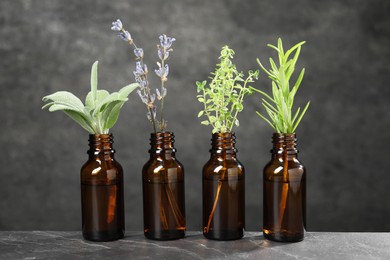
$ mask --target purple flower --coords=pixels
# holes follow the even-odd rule
[[[176,42],[176,39],[172,37],[169,37],[164,34],[159,36],[160,42],[160,46],[166,49],[169,49],[172,45],[175,40]]]
[[[123,40],[131,43],[132,41],[132,39],[130,33],[127,31],[123,31],[125,32],[120,32],[119,35],[119,37]]]
[[[112,22],[112,25],[111,30],[116,31],[120,31],[124,28],[123,27],[122,23],[120,19],[118,19],[114,22]]]
[[[157,97],[158,100],[160,100],[165,97],[167,93],[167,89],[164,87],[162,87],[162,95],[159,90],[160,89],[156,89]]]
[[[147,88],[148,82],[145,78],[144,80],[145,77],[143,77],[139,76],[134,70],[135,81],[140,85],[140,89],[143,90],[146,86]]]
[[[147,97],[142,94],[140,90],[137,90],[137,94],[138,94],[143,103],[148,104],[148,102]]]
[[[156,116],[156,107],[154,106],[155,107],[151,108],[153,115],[153,120]],[[152,121],[152,113],[151,115],[150,111],[147,112],[147,117],[149,121]]]
[[[154,102],[156,98],[156,94],[151,94],[150,99],[151,99],[150,102],[153,103],[154,103]]]
[[[143,49],[141,48],[135,48],[134,51],[135,56],[138,58],[142,59],[144,54]]]
[[[168,64],[165,64],[165,67],[163,76],[166,77],[167,77],[169,72],[169,68]]]
[[[142,62],[141,61],[137,61],[136,64],[136,69],[134,73],[135,76],[139,76],[146,75],[148,72],[147,66],[146,64],[142,64]]]
[[[162,92],[162,97],[165,97],[167,94],[167,90],[164,86],[162,89],[163,94]]]
[[[169,55],[169,52],[173,49],[167,50],[162,49],[164,48],[158,48],[158,58],[159,56],[160,60],[164,60],[168,59]]]
[[[156,75],[160,77],[161,78],[165,78],[167,77],[169,72],[169,68],[168,64],[165,64],[164,68],[160,67],[160,68],[155,70]]]

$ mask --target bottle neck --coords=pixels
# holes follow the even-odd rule
[[[112,147],[113,141],[113,135],[111,134],[98,134],[92,135],[93,134],[89,135],[89,147],[90,147],[87,153],[88,153],[90,158],[95,158],[105,154],[105,156],[109,155],[113,158],[115,151]]]
[[[149,151],[151,158],[165,156],[165,160],[166,159],[174,158],[175,156],[176,149],[174,147],[174,134],[171,132],[159,132],[155,133],[152,133],[150,138],[150,142],[151,148]]]
[[[236,138],[234,133],[215,133],[212,135],[211,144],[211,150],[210,148],[211,157],[216,157],[214,156],[221,157],[219,156],[228,157],[235,157],[237,152],[237,149],[235,148]]]
[[[273,140],[273,148],[271,152],[274,158],[276,157],[280,157],[287,156],[291,158],[297,157],[298,152],[299,152],[297,148],[296,147],[296,135],[295,133],[291,134],[279,133],[274,133],[272,138]]]

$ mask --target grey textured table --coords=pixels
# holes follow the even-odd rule
[[[247,232],[244,238],[240,240],[227,242],[212,241],[204,239],[200,232],[188,232],[185,239],[170,241],[156,241],[146,240],[141,232],[127,232],[125,238],[114,242],[94,243],[83,240],[79,232],[35,231],[0,231],[0,259],[113,259],[248,259],[366,259],[390,259],[390,233],[326,233],[308,232],[304,241],[296,243],[280,243],[264,240],[260,232]]]

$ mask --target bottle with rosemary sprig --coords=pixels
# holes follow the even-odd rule
[[[211,82],[206,85],[206,81],[200,82],[196,82],[198,95],[198,101],[203,104],[203,109],[199,112],[198,117],[207,117],[201,124],[212,126],[211,153],[210,160],[203,166],[203,233],[206,238],[216,240],[234,240],[242,238],[245,225],[245,180],[244,175],[245,171],[244,167],[237,158],[237,150],[235,146],[236,140],[235,133],[232,131],[234,126],[239,126],[239,122],[237,118],[238,113],[243,110],[243,100],[245,96],[252,93],[251,87],[247,84],[252,83],[258,76],[259,71],[249,71],[246,79],[243,72],[238,72],[235,65],[232,62],[234,51],[227,46],[224,46],[219,57],[220,62],[217,66],[215,72],[211,73]]]
[[[135,79],[140,87],[137,92],[147,109],[147,118],[151,122],[153,129],[150,139],[151,148],[149,149],[150,158],[144,166],[142,171],[143,177],[143,199],[144,233],[147,238],[157,240],[169,240],[178,239],[184,237],[186,228],[185,209],[184,182],[184,169],[181,163],[176,159],[176,150],[174,147],[174,133],[167,131],[167,122],[164,117],[164,100],[167,94],[166,84],[168,80],[169,66],[167,62],[170,55],[175,38],[169,37],[164,34],[159,37],[159,43],[157,46],[157,53],[159,60],[155,74],[160,78],[161,86],[154,91],[150,88],[148,78],[148,70],[144,60],[144,52],[142,48],[137,47],[129,32],[124,29],[121,21],[119,19],[112,23],[111,30],[119,32],[119,37],[129,44],[133,48],[136,61],[136,68],[134,72]],[[160,106],[160,109],[157,108],[157,102]]]
[[[272,157],[270,162],[265,166],[263,174],[263,233],[265,238],[276,241],[289,242],[294,242],[303,240],[305,231],[306,221],[306,168],[297,158],[298,151],[296,147],[296,136],[295,131],[311,102],[307,103],[302,112],[298,107],[294,114],[292,111],[295,96],[304,76],[305,69],[302,69],[295,82],[294,85],[290,84],[301,49],[301,46],[306,42],[301,42],[284,52],[282,41],[279,37],[277,46],[269,44],[268,46],[276,51],[278,55],[279,65],[278,67],[272,58],[269,59],[271,68],[268,71],[257,58],[257,62],[272,81],[272,95],[269,95],[263,91],[255,89],[254,90],[262,94],[262,105],[269,118],[258,112],[256,113],[269,124],[275,131],[272,138],[273,142]]]
[[[84,105],[81,100],[68,91],[60,91],[44,97],[43,102],[50,101],[42,107],[48,108],[50,112],[58,111],[62,111],[79,124],[89,133],[89,159],[82,167],[80,172],[81,184],[82,228],[83,237],[87,240],[102,242],[116,240],[124,237],[125,226],[123,185],[123,171],[121,165],[115,160],[114,155],[115,151],[112,146],[113,140],[113,136],[109,131],[115,124],[118,118],[121,108],[128,99],[128,95],[139,86],[135,83],[131,84],[116,92],[110,94],[105,90],[97,90],[98,74],[98,63],[97,61],[92,65],[91,76],[91,91],[87,94]]]

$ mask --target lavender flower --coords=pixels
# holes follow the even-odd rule
[[[156,89],[157,97],[158,100],[160,100],[165,97],[167,93],[167,89],[164,87],[162,87],[162,95],[159,90],[160,89]]]
[[[136,64],[136,70],[134,71],[134,75],[137,76],[146,76],[146,75],[148,72],[147,65],[142,63],[141,61],[137,61]]]
[[[151,98],[150,102],[153,103],[154,103],[154,102],[156,98],[156,94],[151,94],[150,98],[151,96]]]
[[[122,31],[123,27],[122,23],[120,19],[118,19],[114,22],[112,22],[112,25],[111,30],[116,31]]]
[[[137,90],[137,94],[138,94],[141,100],[144,104],[148,104],[148,100],[146,96],[142,94],[140,90]]]
[[[158,52],[158,56],[160,59],[161,60],[167,60],[169,56],[169,52],[173,50],[172,49],[168,50],[166,50],[162,49],[159,45]]]
[[[119,36],[121,39],[130,43],[134,42],[133,41],[129,32],[127,31],[123,31],[125,32],[121,32],[120,31]]]
[[[141,48],[135,48],[134,51],[135,56],[140,59],[142,59],[144,54],[143,49]]]
[[[168,64],[165,64],[164,68],[161,67],[160,63],[158,63],[159,67],[159,69],[155,69],[155,71],[156,75],[163,79],[167,78],[169,72],[169,68]]]
[[[167,90],[163,84],[169,79],[167,77],[169,73],[169,65],[164,62],[169,58],[172,46],[176,39],[172,37],[169,37],[164,34],[159,36],[159,43],[157,46],[158,56],[161,63],[157,62],[158,67],[155,71],[156,75],[161,78],[161,89],[156,89],[156,93],[152,93],[149,84],[147,76],[148,76],[148,69],[143,59],[144,57],[144,50],[137,47],[132,38],[130,33],[124,28],[121,21],[118,19],[112,23],[111,30],[119,32],[119,37],[130,45],[133,49],[136,60],[136,67],[133,73],[136,81],[140,87],[137,92],[141,100],[146,106],[148,111],[147,113],[147,117],[151,122],[155,132],[160,131],[165,132],[167,125],[167,121],[164,120],[163,113],[164,98],[167,94]],[[156,99],[161,101],[160,113],[161,113],[159,120],[156,119],[157,111],[157,107],[155,103]]]
[[[160,42],[160,46],[168,50],[172,45],[175,40],[176,42],[176,39],[172,37],[169,37],[164,34],[159,36]]]
[[[162,92],[162,97],[165,97],[167,94],[167,90],[164,86],[162,89],[163,93]]]
[[[147,112],[147,117],[149,121],[151,121],[155,119],[156,117],[156,107],[154,107],[150,110],[152,110],[152,115],[150,111]]]

